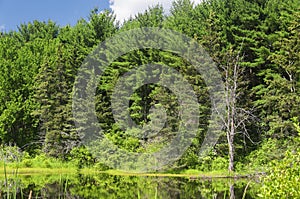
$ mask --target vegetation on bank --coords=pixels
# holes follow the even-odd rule
[[[159,173],[134,173],[112,170],[99,163],[92,162],[92,158],[85,158],[90,156],[84,153],[88,152],[83,148],[79,149],[75,149],[77,153],[73,152],[73,157],[67,161],[51,157],[47,157],[44,153],[31,157],[25,152],[21,152],[15,147],[6,147],[1,150],[2,160],[0,164],[3,170],[0,170],[0,179],[20,179],[18,176],[27,175],[65,175],[70,174],[71,176],[75,174],[91,175],[96,176],[102,174],[106,174],[114,176],[133,176],[140,177],[144,176],[151,177],[181,177],[188,178],[192,180],[203,179],[215,179],[232,178],[236,179],[247,178],[251,184],[251,179],[257,180],[261,180],[259,187],[254,185],[258,197],[267,198],[286,198],[284,197],[297,198],[300,196],[299,186],[300,166],[300,138],[296,137],[292,146],[296,146],[299,148],[290,147],[280,160],[277,156],[270,158],[266,158],[265,154],[274,154],[269,151],[275,152],[278,151],[279,144],[269,143],[261,149],[262,151],[257,150],[255,154],[251,157],[252,161],[234,173],[228,172],[226,159],[222,160],[218,159],[212,162],[208,167],[212,167],[212,169],[204,171],[194,169],[175,171],[171,170]],[[300,128],[299,123],[294,123],[300,134]],[[264,152],[264,156],[260,157],[258,154]]]
[[[166,65],[176,70],[192,85],[199,104],[200,120],[197,135],[182,157],[166,169],[169,173],[180,173],[184,171],[221,172],[253,173],[266,172],[261,197],[299,197],[299,167],[300,69],[300,0],[207,0],[195,6],[188,0],[175,0],[169,15],[165,15],[162,6],[155,6],[121,24],[116,21],[113,13],[109,11],[100,12],[96,9],[92,11],[87,19],[80,19],[76,25],[61,27],[51,21],[45,22],[36,21],[20,25],[17,31],[0,33],[0,153],[3,168],[45,168],[49,169],[66,168],[74,169],[91,168],[98,170],[105,170],[109,169],[82,146],[79,131],[90,129],[77,129],[72,112],[72,98],[76,93],[73,88],[78,70],[84,60],[96,47],[99,43],[120,32],[142,27],[154,27],[170,29],[183,33],[202,45],[216,64],[222,75],[225,86],[227,116],[224,120],[224,127],[221,137],[207,156],[199,158],[199,151],[207,131],[212,107],[206,85],[202,77],[187,61],[171,52],[162,52],[157,49],[142,49],[133,51],[121,56],[107,67],[99,80],[96,91],[95,104],[97,119],[106,137],[119,147],[129,152],[152,152],[159,149],[174,137],[180,121],[179,105],[176,97],[169,89],[153,84],[147,84],[136,90],[130,99],[129,110],[132,119],[138,126],[143,126],[151,122],[151,111],[153,106],[163,107],[166,111],[167,121],[158,135],[145,139],[139,139],[134,136],[135,128],[123,130],[115,123],[111,107],[111,98],[113,89],[119,77],[138,66],[153,63]],[[83,112],[81,118],[89,118]]]
[[[54,174],[52,175],[34,175],[28,176],[20,175],[17,180],[9,180],[9,182],[12,186],[8,189],[0,185],[0,195],[4,198],[29,198],[30,194],[34,198],[67,198],[72,196],[76,197],[96,199],[100,197],[109,198],[173,198],[176,196],[180,195],[180,198],[192,198],[196,196],[200,196],[204,198],[212,198],[218,196],[218,198],[226,198],[230,195],[228,188],[230,180],[226,179],[213,180],[209,179],[205,180],[201,179],[191,179],[187,177],[168,177],[150,176],[146,177],[140,176],[110,175],[103,173],[99,174],[87,175]],[[236,198],[241,198],[246,192],[246,198],[250,197],[251,198],[255,197],[258,185],[254,183],[250,184],[251,189],[244,190],[248,183],[247,181],[241,180],[235,182],[235,186]]]

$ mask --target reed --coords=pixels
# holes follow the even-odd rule
[[[5,180],[5,184],[6,186],[8,182],[7,178],[7,174],[6,163],[6,158],[4,157],[3,163],[4,167],[4,172]]]
[[[21,185],[19,177],[19,160],[18,160],[16,169],[12,171],[12,179],[8,179],[9,174],[7,160],[5,155],[4,154],[3,160],[4,182],[4,193],[6,193],[6,199],[10,199],[12,198],[16,199],[17,197],[18,191],[20,188],[21,198],[23,198]]]
[[[251,182],[251,179],[247,184],[244,190],[242,199],[245,199],[247,190]]]

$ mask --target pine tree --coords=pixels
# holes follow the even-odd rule
[[[66,44],[61,43],[59,39],[54,39],[47,46],[43,64],[40,69],[36,79],[35,96],[36,101],[40,106],[38,110],[33,113],[40,119],[40,126],[42,139],[44,139],[44,143],[43,150],[49,155],[57,157],[64,157],[64,155],[68,154],[73,147],[77,145],[78,137],[75,132],[74,122],[72,118],[71,109],[71,94],[74,75],[72,62],[72,51],[66,47]]]
[[[294,12],[293,16],[288,24],[287,30],[283,30],[274,34],[278,35],[272,45],[274,49],[270,54],[268,58],[270,68],[262,70],[261,74],[264,78],[264,85],[256,86],[257,94],[262,98],[256,101],[257,106],[263,109],[261,113],[264,119],[265,124],[268,126],[268,136],[279,138],[298,134],[293,130],[293,125],[290,119],[299,115],[298,106],[299,108],[299,59],[299,11]]]

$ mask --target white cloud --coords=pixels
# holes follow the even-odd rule
[[[118,20],[122,22],[127,19],[131,16],[134,17],[135,15],[144,11],[150,6],[154,6],[158,4],[162,5],[165,11],[167,12],[170,10],[173,0],[110,0],[110,7],[114,12],[116,15],[117,20]],[[201,2],[201,0],[191,0],[196,4],[197,4]]]

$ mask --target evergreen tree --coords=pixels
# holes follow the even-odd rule
[[[293,129],[293,125],[290,119],[299,115],[298,106],[299,108],[299,59],[299,11],[293,13],[293,17],[289,18],[292,19],[288,24],[287,31],[289,32],[281,31],[275,33],[277,38],[273,43],[274,50],[269,54],[268,59],[270,66],[259,74],[264,77],[264,84],[256,87],[257,93],[261,98],[256,101],[257,106],[262,110],[261,114],[264,119],[264,121],[268,128],[268,136],[279,138],[297,134]]]

